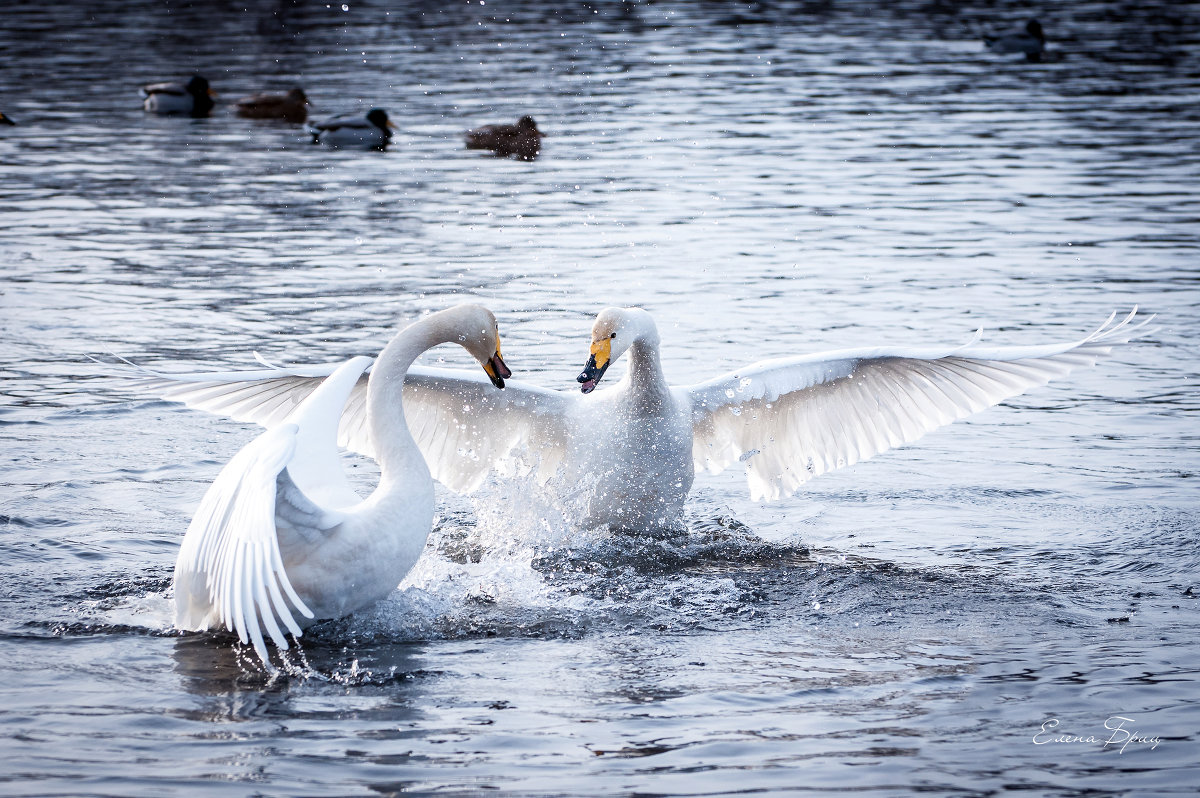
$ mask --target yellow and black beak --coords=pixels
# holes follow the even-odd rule
[[[495,387],[501,389],[505,387],[504,379],[511,378],[512,374],[511,370],[507,367],[502,358],[499,345],[494,355],[486,361],[483,365],[484,370]]]
[[[583,372],[576,378],[581,385],[581,392],[587,394],[593,391],[610,364],[611,348],[611,339],[604,339],[592,344],[589,358],[585,365]]]

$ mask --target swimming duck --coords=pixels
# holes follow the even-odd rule
[[[313,143],[320,143],[335,147],[366,147],[384,150],[393,136],[392,131],[395,127],[383,109],[373,109],[364,116],[353,114],[338,116],[310,124],[309,130],[313,137]]]
[[[514,156],[523,160],[533,160],[539,153],[544,134],[539,131],[533,118],[527,115],[521,117],[516,124],[499,124],[487,125],[468,131],[465,135],[467,149],[484,149],[493,151],[496,155],[505,157]]]
[[[2,112],[0,112],[0,124],[14,126],[17,124],[11,118],[7,116]]]
[[[1045,50],[1045,37],[1043,29],[1039,21],[1031,18],[1026,24],[1024,33],[1015,33],[997,36],[984,36],[983,40],[987,48],[993,52],[1000,54],[1010,54],[1021,53],[1025,55],[1027,59],[1037,61]]]
[[[362,376],[373,359],[359,356],[333,368],[299,403],[288,403],[288,412],[230,460],[207,491],[185,535],[173,575],[177,627],[197,631],[224,627],[251,644],[267,668],[271,670],[263,630],[281,650],[288,648],[284,628],[298,639],[303,627],[316,620],[341,617],[377,601],[392,592],[419,558],[433,523],[434,491],[429,469],[406,424],[402,390],[410,365],[423,352],[442,343],[459,343],[481,363],[491,385],[502,389],[511,373],[502,360],[495,317],[481,305],[461,305],[423,318],[398,333],[375,359],[370,378]],[[382,473],[377,487],[367,498],[360,497],[350,486],[338,457],[336,440],[346,401],[362,388],[353,401],[370,436]]]
[[[1148,323],[1133,324],[1137,309],[1114,325],[1115,314],[1097,330],[1076,342],[990,349],[973,342],[959,348],[891,347],[835,351],[763,361],[698,384],[671,387],[661,370],[658,331],[650,313],[638,308],[607,308],[599,314],[592,329],[589,357],[579,378],[581,395],[555,391],[513,381],[501,396],[489,391],[480,379],[445,369],[413,368],[403,393],[410,426],[435,479],[463,494],[475,490],[491,472],[532,475],[556,495],[581,525],[640,529],[678,525],[696,471],[720,472],[734,463],[745,463],[751,499],[777,499],[793,493],[809,479],[916,440],[930,431],[1095,362]],[[312,391],[331,367],[317,366],[219,374],[163,375],[145,384],[166,399],[264,425],[276,423],[286,409]],[[340,444],[372,458],[376,449],[364,415],[364,385],[360,382],[343,415]],[[610,365],[628,353],[630,370],[615,386],[596,392]]]
[[[208,115],[214,105],[213,99],[215,95],[204,77],[195,74],[186,85],[175,82],[166,82],[142,86],[143,108],[147,112],[159,114],[189,114],[194,117],[203,117]]]
[[[307,118],[309,103],[303,89],[295,86],[285,94],[259,93],[239,99],[236,103],[236,112],[240,117],[258,119],[279,119],[296,124],[303,123]]]

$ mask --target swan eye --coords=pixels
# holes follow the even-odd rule
[[[614,332],[610,334],[610,339],[615,339],[617,334]]]

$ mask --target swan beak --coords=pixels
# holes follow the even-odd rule
[[[389,119],[386,123],[387,127],[392,129],[394,130],[398,129],[397,125]]]
[[[210,88],[207,91],[207,95],[211,98],[216,98],[219,96],[215,91]]]
[[[502,359],[499,347],[495,354],[484,363],[483,367],[486,373],[495,387],[501,389],[505,387],[504,379],[512,377],[512,372],[506,365]]]
[[[591,347],[591,353],[582,373],[576,379],[581,385],[581,392],[587,394],[592,392],[610,364],[611,346],[611,339],[605,339],[598,342],[594,342]]]

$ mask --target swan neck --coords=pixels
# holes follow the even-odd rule
[[[427,349],[450,340],[451,336],[428,318],[414,323],[396,335],[378,356],[368,383],[367,396],[367,419],[377,459],[381,469],[381,486],[406,474],[419,463],[421,468],[426,468],[423,457],[409,429],[403,407],[403,384],[408,371],[415,360]]]
[[[631,385],[634,392],[647,397],[662,397],[667,395],[669,391],[661,366],[659,351],[659,341],[657,335],[644,335],[635,340],[629,351],[629,370]]]

